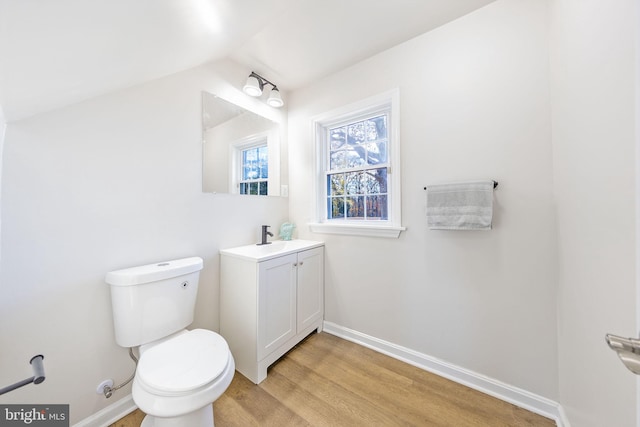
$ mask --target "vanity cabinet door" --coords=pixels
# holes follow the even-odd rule
[[[293,254],[258,263],[258,335],[257,339],[258,349],[258,360],[262,359],[290,339],[296,334],[296,272],[297,254]]]
[[[298,253],[297,266],[297,332],[301,332],[323,316],[324,290],[324,253],[323,248],[314,248],[314,249],[303,251]]]

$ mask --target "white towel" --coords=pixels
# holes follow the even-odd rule
[[[427,186],[427,221],[430,229],[451,230],[490,230],[492,225],[493,201],[493,195],[494,181],[475,181],[473,182],[457,183]]]

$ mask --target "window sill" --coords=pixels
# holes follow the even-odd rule
[[[315,233],[360,236],[394,238],[398,238],[401,232],[406,230],[406,227],[396,226],[366,225],[342,224],[312,223],[308,224],[311,231]]]

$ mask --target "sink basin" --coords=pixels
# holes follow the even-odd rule
[[[256,245],[256,244],[221,250],[220,253],[224,255],[246,259],[253,260],[257,262],[263,261],[291,253],[322,246],[324,242],[294,239],[288,241],[278,240],[274,241],[270,244],[264,245]]]

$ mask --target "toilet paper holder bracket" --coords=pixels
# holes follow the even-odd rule
[[[0,389],[0,395],[4,394],[26,385],[31,383],[38,384],[42,383],[45,379],[44,368],[43,363],[44,355],[37,355],[32,357],[29,363],[32,367],[34,375],[24,380],[20,381],[16,383]]]
[[[640,375],[640,339],[631,338],[627,338],[611,334],[606,334],[605,338],[608,345],[611,349],[615,351],[620,359],[627,368],[636,375]]]

